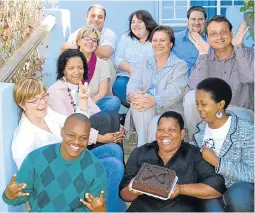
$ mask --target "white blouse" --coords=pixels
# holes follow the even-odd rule
[[[26,117],[24,112],[19,123],[19,125],[15,130],[13,137],[12,145],[11,150],[12,148],[12,155],[15,162],[18,168],[19,169],[23,161],[28,154],[34,150],[47,145],[52,144],[58,143],[62,141],[61,133],[61,129],[64,125],[65,120],[68,116],[58,113],[54,111],[48,107],[48,112],[44,119],[47,125],[51,132],[46,131],[36,126]],[[82,113],[89,117],[85,112],[84,112]]]

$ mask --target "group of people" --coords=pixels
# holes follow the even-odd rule
[[[129,30],[120,39],[117,46],[115,33],[104,26],[107,11],[100,5],[92,5],[87,12],[87,26],[76,30],[62,46],[60,55],[57,62],[57,80],[47,90],[42,82],[34,77],[23,79],[14,86],[14,100],[23,112],[18,126],[13,135],[12,156],[19,170],[13,177],[3,193],[3,200],[9,205],[19,205],[26,202],[26,209],[33,211],[99,211],[121,212],[126,211],[125,201],[132,202],[127,211],[254,211],[254,127],[253,122],[254,56],[253,49],[243,46],[243,40],[248,28],[243,21],[234,37],[231,23],[224,16],[214,16],[208,21],[206,11],[202,6],[194,6],[189,9],[187,15],[187,28],[183,31],[175,33],[171,27],[157,24],[149,12],[145,10],[139,10],[132,13],[129,18]],[[144,162],[174,169],[179,179],[170,198],[165,201],[132,191],[129,186],[131,182]],[[137,145],[125,165],[124,161],[122,140],[134,130],[138,133]],[[123,123],[118,113],[122,103],[128,110]],[[186,127],[188,131],[188,141],[184,141]]]

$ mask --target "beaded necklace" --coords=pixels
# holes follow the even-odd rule
[[[68,86],[68,85],[66,80],[63,76],[62,81],[66,83],[68,94],[68,95],[70,99],[72,107],[73,105],[74,112],[76,112],[77,106],[77,104],[75,104],[74,99],[71,93],[71,90]],[[79,86],[77,92],[78,94],[79,92]]]

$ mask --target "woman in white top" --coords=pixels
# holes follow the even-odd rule
[[[205,207],[204,211],[210,211],[218,212],[227,211],[250,212],[254,211],[254,125],[251,123],[242,119],[232,112],[226,110],[226,109],[231,101],[232,95],[231,87],[224,80],[217,78],[208,78],[197,84],[196,97],[197,109],[203,121],[197,125],[197,128],[193,138],[196,145],[202,149],[200,151],[204,160],[211,164],[215,168],[215,172],[223,176],[228,189],[220,200],[206,201]],[[222,208],[215,208],[221,206],[218,204],[223,204]]]
[[[18,168],[19,168],[27,154],[36,149],[46,145],[61,142],[62,140],[60,132],[68,115],[59,114],[48,107],[48,95],[45,87],[41,81],[36,78],[32,77],[30,78],[23,79],[15,85],[14,92],[14,98],[16,103],[23,111],[22,117],[14,133],[12,145],[12,152],[13,158]],[[122,161],[123,155],[121,148],[115,144],[109,144],[94,149],[91,151],[96,157],[100,159],[106,170],[108,178],[109,193],[111,198],[117,202],[119,201],[118,192],[118,186],[123,176],[124,168]],[[79,88],[79,106],[76,112],[85,114],[88,118],[90,115],[88,105],[88,88],[80,83]],[[108,210],[111,211],[116,210],[115,203],[109,202]]]

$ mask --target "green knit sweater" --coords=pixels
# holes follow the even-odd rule
[[[27,197],[20,197],[14,200],[8,200],[6,197],[4,192],[2,197],[5,203],[16,206],[22,204],[28,200],[32,211],[65,212],[72,211],[87,212],[90,210],[80,202],[80,199],[84,199],[85,193],[90,193],[93,195],[98,197],[102,189],[105,193],[104,199],[106,203],[107,197],[107,178],[105,170],[97,158],[86,149],[82,153],[77,159],[70,161],[64,160],[60,152],[60,144],[53,144],[35,150],[29,154],[23,162],[21,167],[17,174],[17,183],[26,183],[28,187],[23,191],[31,194]]]

